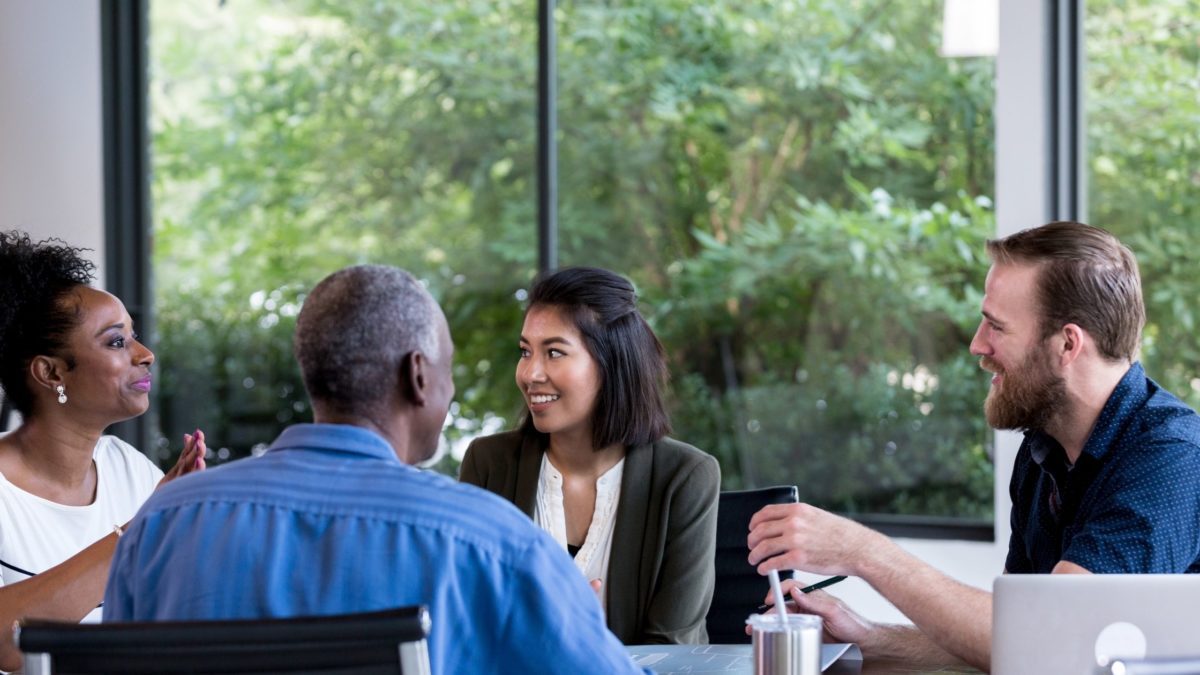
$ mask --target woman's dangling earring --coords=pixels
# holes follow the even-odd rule
[[[59,384],[61,385],[57,385],[56,390],[58,394],[57,399],[58,404],[65,404],[68,399],[66,394],[64,385]]]

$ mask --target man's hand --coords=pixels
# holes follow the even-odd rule
[[[877,625],[854,612],[838,598],[819,590],[805,594],[800,592],[802,585],[792,579],[782,581],[784,592],[792,598],[787,611],[794,613],[814,614],[822,618],[826,642],[865,644],[869,642]],[[765,603],[772,606],[770,612],[774,612],[774,594],[768,593]]]
[[[985,671],[990,661],[991,594],[963,585],[910,555],[885,536],[866,527],[807,504],[768,505],[753,516],[750,523],[749,560],[764,575],[773,569],[797,569],[829,575],[853,575],[867,582],[909,618],[916,626],[875,624],[860,617],[834,597],[818,592],[801,595],[792,583],[788,588],[799,610],[820,615],[824,621],[827,635],[838,642],[856,642],[870,658],[896,659],[921,664],[949,664],[961,660]]]
[[[888,540],[878,533],[852,521],[804,503],[768,505],[755,514],[750,521],[750,531],[747,542],[750,550],[748,560],[763,576],[771,570],[791,570],[796,569],[823,574],[844,574],[858,576],[863,559],[881,548]]]

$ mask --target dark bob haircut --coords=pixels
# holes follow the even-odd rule
[[[667,375],[664,348],[636,307],[636,290],[626,278],[607,270],[588,267],[570,267],[540,277],[533,283],[526,312],[539,307],[554,307],[579,330],[589,353],[596,362],[600,378],[600,387],[592,417],[593,447],[598,450],[617,444],[636,446],[658,441],[672,431],[664,400]],[[527,413],[521,428],[526,435],[540,436],[533,423],[531,415]]]
[[[32,412],[34,396],[27,383],[27,370],[34,357],[44,355],[64,358],[69,368],[74,368],[74,360],[67,352],[68,336],[80,320],[78,303],[70,297],[78,288],[91,282],[95,265],[80,254],[86,249],[72,248],[56,238],[34,243],[26,233],[0,231],[0,385],[16,410],[28,419]]]

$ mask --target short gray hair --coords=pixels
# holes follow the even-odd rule
[[[410,273],[395,267],[378,265],[360,265],[343,269],[326,277],[308,295],[298,316],[293,346],[310,399],[342,412],[360,412],[373,409],[394,390],[401,360],[416,350],[431,359],[440,359],[438,334],[440,309],[423,285]]]

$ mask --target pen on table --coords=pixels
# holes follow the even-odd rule
[[[820,581],[804,587],[800,589],[800,593],[806,594],[818,590],[825,588],[845,580],[848,576],[838,575]],[[761,613],[771,608],[769,605],[764,604],[759,606],[757,611]]]

